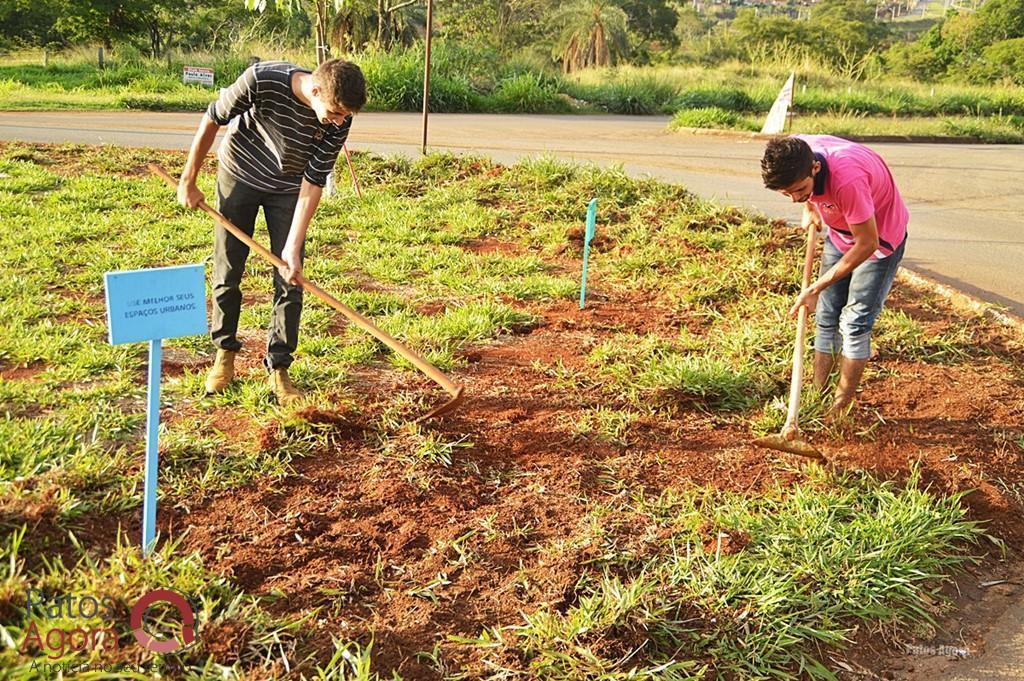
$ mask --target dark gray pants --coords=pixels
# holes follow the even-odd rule
[[[218,224],[215,228],[213,278],[213,306],[211,337],[215,347],[236,351],[242,349],[237,334],[242,298],[240,284],[250,249]],[[225,171],[219,170],[217,180],[218,209],[225,217],[250,236],[254,234],[257,212],[262,205],[270,237],[271,251],[280,257],[287,238],[299,194],[284,194],[264,192],[241,183]],[[291,365],[297,344],[303,296],[301,287],[287,284],[274,267],[274,297],[269,329],[265,364],[269,369],[286,368]]]

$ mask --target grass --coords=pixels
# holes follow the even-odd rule
[[[951,140],[972,139],[986,143],[1017,144],[1024,142],[1024,117],[1016,115],[909,117],[891,117],[836,113],[820,114],[793,114],[785,131],[794,133],[827,134],[856,139],[876,137],[920,137]],[[690,128],[736,130],[746,132],[760,132],[764,117],[743,115],[715,107],[680,110],[670,121],[669,127],[676,130]]]
[[[619,678],[831,678],[822,651],[846,644],[855,625],[928,622],[938,584],[980,550],[981,527],[968,519],[961,497],[928,492],[915,476],[902,485],[811,469],[803,485],[779,485],[756,497],[678,481],[653,494],[616,470],[615,459],[592,462],[599,491],[581,499],[578,527],[553,536],[543,516],[498,513],[503,496],[562,494],[532,485],[533,471],[481,460],[475,435],[411,421],[426,407],[419,375],[367,336],[310,302],[293,372],[313,410],[357,416],[363,430],[353,436],[304,412],[288,414],[275,407],[259,368],[244,368],[230,391],[211,398],[201,392],[211,350],[201,337],[171,343],[183,366],[165,379],[160,507],[185,512],[240,488],[274,491],[292,480],[302,457],[328,461],[355,444],[368,451],[355,475],[380,476],[391,465],[414,491],[429,492],[478,484],[494,496],[478,513],[452,514],[452,535],[423,550],[440,561],[426,578],[402,579],[403,566],[378,563],[364,581],[328,592],[331,623],[366,605],[364,588],[434,608],[449,602],[462,574],[481,567],[486,546],[501,546],[525,608],[516,622],[489,622],[479,636],[439,640],[416,657],[441,677]],[[578,419],[550,418],[567,437],[567,456],[602,448],[625,460],[649,420],[673,415],[774,426],[769,406],[786,386],[792,328],[781,316],[797,287],[801,239],[765,219],[698,200],[680,187],[541,157],[502,168],[485,159],[432,155],[415,161],[354,155],[366,196],[361,200],[343,190],[319,211],[307,245],[309,276],[455,375],[465,369],[473,352],[539,329],[546,309],[575,300],[578,257],[573,236],[584,218],[586,197],[601,197],[601,243],[592,254],[592,277],[603,291],[634,296],[687,321],[674,330],[597,332],[576,367],[542,356],[532,367],[570,402],[585,404]],[[0,145],[0,247],[7,255],[0,271],[0,537],[0,615],[7,638],[18,641],[32,621],[23,596],[28,587],[109,595],[124,609],[150,587],[171,587],[196,598],[209,639],[182,657],[170,677],[213,680],[293,675],[297,678],[377,678],[380,647],[371,633],[355,640],[324,624],[317,607],[288,612],[286,591],[253,592],[167,541],[145,562],[122,532],[136,533],[140,502],[145,354],[142,345],[108,346],[101,281],[105,271],[203,261],[209,256],[209,224],[204,215],[179,210],[162,182],[134,170],[150,159],[179,169],[183,154],[150,150],[5,144]],[[895,352],[930,362],[960,363],[980,354],[973,319],[936,335],[905,314],[886,313],[879,339]],[[249,259],[242,329],[250,353],[258,352],[268,311],[269,265]],[[571,583],[562,603],[538,595],[529,562],[571,557]],[[10,678],[28,678],[45,653],[5,646],[0,661]],[[99,522],[119,539],[113,547],[79,540]],[[453,646],[472,651],[478,665],[462,669],[449,658]],[[391,382],[377,394],[358,381],[361,371]],[[124,630],[125,658],[147,662]],[[488,253],[476,248],[484,240],[508,247]],[[209,194],[213,175],[202,175],[200,185]]]
[[[836,678],[811,649],[848,642],[858,623],[897,618],[905,622],[931,622],[935,612],[929,605],[942,575],[965,559],[932,555],[932,547],[976,540],[976,527],[963,521],[956,496],[937,505],[927,493],[910,487],[903,489],[862,476],[833,479],[819,472],[820,477],[806,486],[771,491],[755,500],[697,490],[648,498],[639,496],[627,505],[632,518],[628,529],[608,527],[594,540],[602,544],[601,572],[577,590],[578,600],[565,608],[542,607],[524,616],[521,624],[487,631],[469,643],[486,651],[492,671],[486,678],[500,679],[516,672],[501,663],[511,657],[524,660],[531,676],[548,679],[697,679],[710,678],[705,660],[713,660],[716,674],[739,678]],[[656,537],[643,558],[637,554],[638,545]]]
[[[298,653],[300,644],[309,637],[305,630],[309,616],[291,619],[274,619],[256,597],[245,594],[223,577],[206,572],[197,553],[182,554],[174,543],[166,543],[146,560],[141,557],[137,547],[119,537],[115,551],[99,561],[81,549],[74,565],[65,566],[61,560],[49,561],[41,571],[31,573],[26,569],[22,531],[11,532],[0,551],[1,596],[4,607],[17,613],[14,617],[5,616],[3,635],[7,643],[0,655],[8,680],[40,679],[40,664],[56,662],[73,668],[83,663],[137,665],[143,662],[124,652],[129,640],[118,641],[116,655],[104,650],[70,652],[69,643],[45,632],[61,629],[108,627],[100,617],[85,619],[78,617],[50,618],[27,614],[25,596],[27,588],[45,588],[51,593],[71,593],[109,599],[112,609],[126,612],[141,595],[155,588],[169,589],[191,596],[196,617],[205,627],[207,643],[172,657],[149,660],[153,676],[173,676],[198,679],[240,678],[248,668],[282,664],[283,668],[299,667],[304,661]],[[337,644],[341,652],[311,674],[300,674],[300,678],[320,679],[342,677],[365,666],[368,652],[353,644]],[[232,660],[213,662],[206,647],[244,621],[250,636]],[[30,623],[38,625],[44,647],[27,655],[17,654]],[[149,628],[169,632],[178,620],[153,607]],[[147,678],[151,675],[121,671],[102,678]],[[84,672],[82,678],[95,678],[103,672]]]
[[[863,81],[830,71],[809,57],[801,54],[766,55],[754,65],[729,60],[714,67],[687,65],[594,69],[567,76],[524,62],[502,59],[487,51],[473,51],[440,40],[432,56],[431,110],[438,112],[670,114],[676,116],[673,126],[757,130],[790,71],[797,73],[793,110],[797,116],[795,131],[853,135],[912,135],[977,138],[985,142],[1020,143],[1024,132],[1024,89],[1007,86],[970,86],[954,84],[928,84],[892,79],[878,73]],[[216,92],[179,82],[183,64],[213,66],[219,88],[228,84],[246,67],[246,59],[236,55],[182,54],[171,60],[147,60],[131,49],[108,56],[107,69],[98,70],[93,53],[81,50],[52,58],[49,66],[43,67],[40,55],[25,53],[0,60],[0,99],[7,110],[124,109],[201,111]],[[383,52],[371,50],[348,56],[362,66],[369,84],[368,111],[418,111],[422,109],[423,50],[415,46]],[[314,61],[309,53],[261,51],[263,59],[288,59],[302,64]]]

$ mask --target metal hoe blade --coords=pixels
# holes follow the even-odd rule
[[[442,404],[416,419],[415,422],[417,423],[452,412],[462,402],[463,396],[463,386],[458,386],[458,390],[452,399]]]
[[[809,443],[797,437],[788,440],[783,434],[776,434],[753,439],[754,444],[762,447],[793,454],[816,460],[824,461],[825,457],[819,450]]]

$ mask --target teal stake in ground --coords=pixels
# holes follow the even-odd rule
[[[133,271],[109,272],[104,275],[108,319],[109,341],[115,345],[149,340],[148,391],[142,534],[143,555],[148,555],[154,547],[157,495],[159,400],[162,355],[161,344],[162,338],[207,334],[204,273],[204,265],[198,264]]]
[[[581,280],[580,309],[585,308],[586,289],[588,265],[590,245],[596,230],[596,221],[597,199],[595,198],[589,202],[587,213],[586,227],[584,236],[583,267]]]

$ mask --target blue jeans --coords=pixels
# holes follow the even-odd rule
[[[890,290],[905,249],[906,238],[903,243],[888,257],[878,260],[871,259],[864,262],[851,273],[822,291],[818,299],[815,315],[816,329],[815,348],[817,352],[835,355],[841,351],[842,356],[853,360],[869,359],[871,352],[870,340],[874,324],[883,307],[886,298]],[[844,255],[826,236],[821,266],[822,274],[831,268]]]

